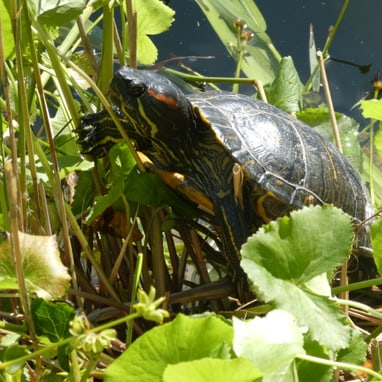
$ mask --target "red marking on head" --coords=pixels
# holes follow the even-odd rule
[[[155,98],[159,101],[164,103],[171,109],[176,109],[178,108],[178,104],[177,101],[172,98],[160,93],[156,93],[153,89],[148,89],[147,92],[149,95]]]

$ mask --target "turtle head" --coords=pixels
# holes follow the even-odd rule
[[[193,117],[193,110],[190,102],[179,88],[168,79],[157,73],[149,71],[137,70],[126,67],[122,67],[115,74],[110,84],[109,91],[109,95],[112,103],[126,116],[136,133],[155,142],[169,142],[176,136],[179,141],[179,136],[187,127],[192,125]]]

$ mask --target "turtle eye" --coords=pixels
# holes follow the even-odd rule
[[[127,84],[127,85],[126,89],[129,96],[135,97],[139,97],[146,91],[147,87],[147,85],[143,82],[136,80],[130,80]]]

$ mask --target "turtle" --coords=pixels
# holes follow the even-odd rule
[[[250,235],[262,225],[307,205],[333,204],[352,216],[355,224],[362,222],[371,214],[368,192],[359,175],[349,161],[332,143],[295,117],[271,105],[246,95],[222,91],[209,91],[187,94],[171,80],[157,72],[121,67],[114,75],[109,86],[109,99],[128,136],[135,141],[137,149],[145,154],[156,167],[167,173],[180,175],[170,184],[184,195],[196,195],[195,199],[203,199],[202,203],[212,206],[218,233],[222,243],[222,251],[234,276],[242,274],[240,266],[240,249]],[[118,140],[122,139],[117,128],[105,111],[84,117],[82,124],[77,130],[79,143],[83,154],[100,157]],[[358,235],[358,246],[368,244],[368,232]],[[240,186],[236,187],[234,183],[238,177]]]

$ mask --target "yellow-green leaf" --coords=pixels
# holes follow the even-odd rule
[[[364,100],[360,101],[360,104],[363,111],[362,113],[365,118],[369,118],[378,120],[382,121],[382,99],[378,100],[373,99],[371,100]]]
[[[141,64],[148,65],[153,64],[157,58],[157,49],[148,36],[158,34],[168,30],[174,20],[174,16],[175,12],[169,7],[159,0],[134,0],[134,8],[137,12],[137,52],[138,60]]]
[[[66,268],[61,261],[55,236],[44,236],[32,235],[19,232],[18,236],[20,251],[22,258],[23,275],[29,292],[34,293],[43,298],[58,298],[63,296],[67,290],[70,278]],[[0,285],[3,280],[11,281],[12,280],[17,280],[13,256],[8,237],[8,240],[4,240],[0,245]]]
[[[4,44],[5,56],[8,59],[12,57],[14,53],[14,43],[12,31],[11,23],[8,11],[5,5],[5,4],[4,0],[0,0],[0,15],[2,27],[2,30],[3,36],[6,36],[6,40]]]

